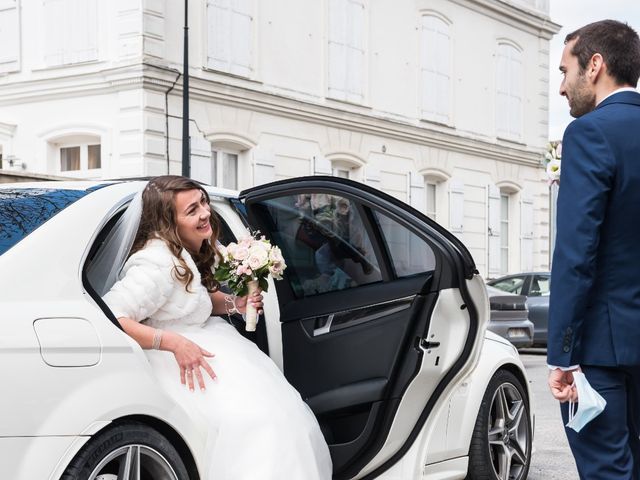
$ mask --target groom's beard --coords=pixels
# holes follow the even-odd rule
[[[570,115],[575,118],[581,117],[583,115],[592,111],[596,106],[596,98],[595,93],[591,90],[584,74],[580,74],[577,79],[576,83],[567,90],[567,97],[569,101],[570,109]]]

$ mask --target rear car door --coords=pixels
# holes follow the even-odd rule
[[[242,192],[239,207],[253,229],[258,229],[281,248],[287,265],[283,281],[275,282],[280,312],[284,374],[315,412],[329,445],[334,465],[334,479],[377,475],[398,460],[416,436],[442,391],[460,370],[476,361],[484,330],[478,319],[478,308],[487,308],[473,299],[466,285],[477,273],[469,252],[457,239],[419,212],[388,195],[362,184],[332,177],[306,177],[264,185]]]

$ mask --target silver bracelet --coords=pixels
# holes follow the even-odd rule
[[[161,344],[163,331],[160,329],[155,328],[154,335],[151,348],[155,350],[159,350]]]
[[[227,314],[230,315],[237,313],[241,313],[240,312],[237,307],[236,302],[237,297],[230,295],[225,295],[224,297],[225,307]]]

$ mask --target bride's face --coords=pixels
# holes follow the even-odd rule
[[[203,192],[197,189],[177,192],[174,197],[178,235],[184,246],[191,252],[198,252],[204,240],[210,239],[212,232],[210,222],[211,210],[209,205]]]

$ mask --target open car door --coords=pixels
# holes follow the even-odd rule
[[[402,457],[418,434],[439,396],[459,371],[477,360],[484,328],[478,321],[477,307],[467,288],[467,281],[477,273],[471,256],[459,240],[422,214],[397,199],[365,185],[340,178],[315,176],[281,181],[242,191],[239,206],[252,228],[259,230],[281,249],[287,265],[283,281],[275,282],[280,310],[284,374],[315,413],[330,448],[334,466],[334,479],[370,478],[381,473]]]

